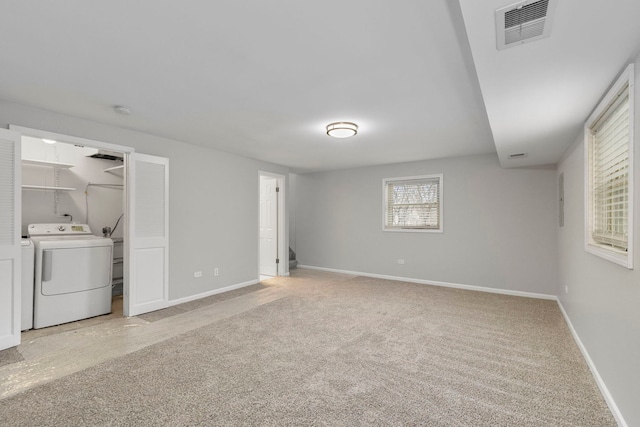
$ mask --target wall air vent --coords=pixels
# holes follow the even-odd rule
[[[555,6],[556,0],[540,0],[536,1],[524,1],[496,10],[495,14],[496,18],[496,24],[497,48],[499,50],[548,37],[550,35],[551,25],[552,10]]]
[[[97,153],[91,155],[86,157],[116,161],[122,161],[123,159],[123,155],[122,153],[105,150],[98,150]]]

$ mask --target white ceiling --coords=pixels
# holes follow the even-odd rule
[[[496,51],[493,11],[511,1],[479,0],[360,0],[309,2],[294,0],[253,1],[229,0],[203,1],[114,0],[106,2],[67,0],[56,2],[3,1],[0,17],[0,98],[45,109],[286,165],[299,172],[303,172],[494,152],[498,152],[504,167],[515,164],[503,158],[513,151],[530,153],[515,166],[554,163],[578,133],[587,115],[640,43],[640,0],[615,0],[605,3],[595,0],[559,0],[551,38],[503,51]],[[360,124],[358,136],[344,140],[333,139],[324,134],[324,125],[342,119]],[[115,115],[113,105],[128,105],[134,112],[129,116]],[[592,52],[601,50],[605,56],[601,64],[594,64]]]
[[[550,37],[500,51],[496,50],[495,10],[518,2],[511,0],[459,0],[462,10],[480,86],[498,154],[503,167],[510,167],[554,164],[579,134],[587,118],[618,75],[635,55],[640,47],[640,0],[550,0],[555,6]],[[526,158],[509,160],[508,154],[528,153]]]

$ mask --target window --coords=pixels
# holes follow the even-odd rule
[[[587,251],[632,269],[633,216],[632,212],[633,204],[633,155],[633,83],[634,71],[633,64],[628,67],[590,117],[585,126],[585,141],[586,205],[587,217],[585,235],[585,247]]]
[[[442,232],[442,189],[443,175],[426,175],[422,176],[383,179],[384,210],[383,215],[383,230],[390,231],[437,232]]]

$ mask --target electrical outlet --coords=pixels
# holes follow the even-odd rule
[[[218,276],[219,274],[219,270],[220,269],[216,268],[214,270],[214,276]]]
[[[203,274],[202,271],[197,271],[195,272],[194,273],[194,278],[198,278],[202,277]]]
[[[405,260],[403,259],[397,259],[397,264],[403,265],[405,264]]]
[[[567,286],[565,286],[565,294],[569,294],[569,287]]]

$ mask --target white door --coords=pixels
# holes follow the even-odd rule
[[[0,350],[15,346],[20,344],[21,316],[21,244],[20,240],[21,208],[21,194],[20,141],[21,137],[19,133],[0,128]]]
[[[264,176],[260,176],[260,257],[259,275],[277,276],[278,272],[277,269],[278,265],[276,262],[278,251],[278,188],[277,179]]]
[[[168,215],[169,179],[168,168],[170,159],[136,153],[131,153],[127,158],[127,169],[128,179],[127,183],[128,211],[127,238],[129,239],[128,254],[125,258],[125,280],[129,280],[124,287],[124,316],[132,316],[168,307],[168,242],[169,220]]]

